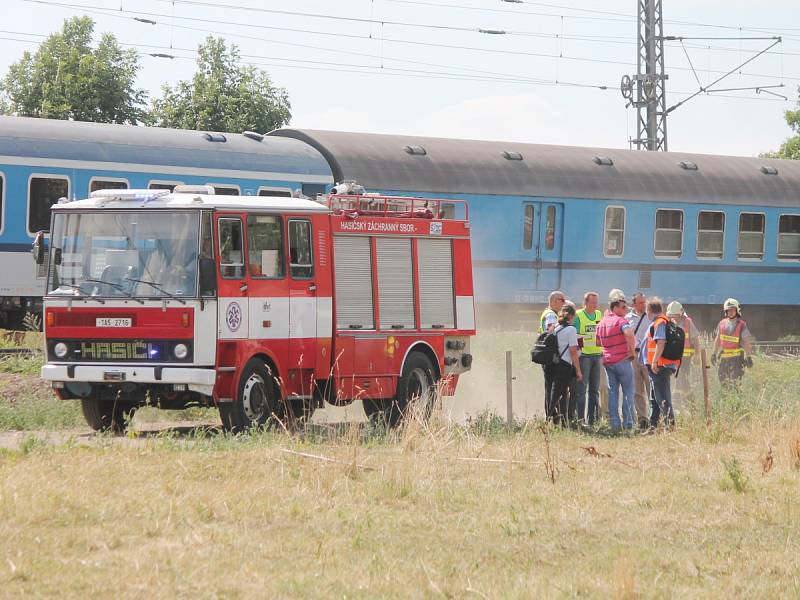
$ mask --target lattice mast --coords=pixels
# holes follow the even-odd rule
[[[623,97],[628,100],[628,105],[637,108],[637,137],[628,141],[638,149],[667,151],[667,128],[666,81],[668,77],[664,71],[664,48],[662,0],[638,0],[638,31],[637,46],[638,50],[637,73],[633,78],[627,75],[622,78],[621,89]]]

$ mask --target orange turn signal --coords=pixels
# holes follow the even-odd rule
[[[52,311],[48,311],[46,314],[46,326],[51,327],[55,325],[55,315]]]
[[[183,312],[181,318],[181,323],[183,327],[188,327],[189,325],[189,313],[187,312]]]

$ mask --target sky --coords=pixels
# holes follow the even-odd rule
[[[138,85],[157,98],[162,85],[191,78],[195,70],[196,47],[211,33],[239,46],[243,62],[267,70],[275,84],[288,89],[292,107],[292,127],[619,148],[627,148],[636,131],[636,110],[627,106],[619,90],[621,76],[636,74],[637,0],[353,0],[46,0],[0,0],[0,74],[71,16],[87,14],[96,21],[96,36],[107,31],[142,54]],[[790,134],[782,113],[796,107],[800,80],[800,3],[795,0],[663,0],[664,34],[686,39],[666,42],[667,106],[675,105],[729,71],[734,73],[709,89],[760,88],[698,95],[674,110],[668,118],[668,149],[675,151],[752,156],[777,148]],[[150,53],[170,54],[173,59],[153,57]],[[775,43],[768,53],[755,55]]]

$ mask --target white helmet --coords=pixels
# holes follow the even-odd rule
[[[666,312],[666,316],[671,317],[678,317],[683,315],[684,311],[683,307],[681,303],[677,301],[672,301],[668,306]]]
[[[726,311],[732,308],[736,309],[739,313],[741,310],[740,304],[737,299],[732,298],[728,298],[723,305],[723,310]]]

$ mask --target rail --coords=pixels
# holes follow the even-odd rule
[[[39,348],[27,348],[13,347],[11,348],[0,348],[0,357],[9,356],[16,356],[23,355],[21,356],[32,355],[38,355],[42,353],[42,350]]]

